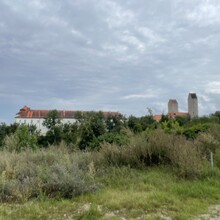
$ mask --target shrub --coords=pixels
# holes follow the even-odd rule
[[[97,185],[91,175],[91,160],[89,153],[77,152],[70,153],[66,150],[57,148],[50,147],[49,149],[39,150],[35,152],[31,151],[26,151],[19,153],[3,151],[0,156],[0,173],[2,174],[0,177],[0,201],[24,201],[30,198],[45,195],[49,197],[55,197],[70,198],[96,189]]]
[[[219,141],[215,139],[215,137],[211,134],[207,132],[208,133],[200,133],[197,138],[196,141],[200,146],[201,151],[202,150],[204,156],[209,157],[210,153],[211,152],[215,153],[217,149],[218,149],[220,145]]]
[[[165,133],[162,129],[158,129],[150,133],[143,133],[132,138],[130,143],[126,146],[111,145],[106,143],[102,145],[100,151],[102,163],[106,165],[122,166],[127,165],[136,168],[163,164],[164,165],[171,165],[180,177],[193,178],[202,175],[202,171],[206,161],[203,157],[201,150],[200,151],[201,146],[198,144],[196,144],[192,141],[187,140],[184,136]]]

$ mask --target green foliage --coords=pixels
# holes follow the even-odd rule
[[[95,140],[95,136],[93,131],[91,127],[89,126],[83,125],[85,126],[81,126],[80,131],[81,129],[81,139],[79,143],[79,148],[82,150],[84,150],[91,145],[93,144],[91,143]]]
[[[220,122],[220,111],[216,111],[215,113],[210,116],[212,116],[216,117],[216,121]]]
[[[164,121],[169,121],[170,120],[168,116],[163,114],[162,115],[160,122],[161,123],[166,122]]]
[[[43,124],[48,130],[47,134],[46,132],[46,137],[45,137],[48,144],[56,144],[60,143],[60,142],[62,138],[62,133],[61,122],[59,114],[57,110],[53,110],[51,111],[50,111],[45,119],[44,118]]]
[[[92,149],[99,148],[101,143],[104,142],[108,142],[112,143],[114,142],[121,143],[121,145],[124,140],[123,141],[123,136],[121,133],[123,129],[125,126],[124,120],[122,116],[118,115],[115,116],[113,115],[104,116],[102,112],[97,112],[99,113],[94,112],[82,113],[78,112],[77,115],[79,122],[78,134],[80,139],[78,143],[80,149],[84,149],[88,148]]]
[[[62,140],[68,145],[75,145],[77,143],[78,135],[78,125],[75,123],[71,123],[73,124],[67,123],[69,124],[64,124],[62,130]]]
[[[20,125],[15,132],[16,133],[9,135],[11,136],[6,136],[6,138],[4,140],[4,146],[7,150],[12,151],[16,151],[18,152],[24,150],[28,148],[34,150],[37,148],[37,135],[33,132],[32,127],[30,130],[30,127],[26,125]]]
[[[130,116],[128,119],[128,125],[129,129],[130,129],[135,133],[141,133],[139,132],[143,131],[142,126],[140,122],[139,118],[138,118],[134,116]]]
[[[197,124],[193,124],[195,125],[185,127],[183,133],[184,134],[186,138],[191,139],[195,139],[200,132],[204,132],[208,130],[209,126],[210,125],[204,124],[199,123]]]
[[[219,121],[218,116],[212,115],[208,116],[205,116],[193,118],[190,123],[191,125],[196,124],[206,124],[215,123],[219,123]]]
[[[0,126],[0,148],[2,148],[4,143],[4,138],[5,140],[6,136],[9,136],[15,132],[18,127],[18,124],[14,123],[15,124],[6,125],[5,123],[1,123]]]
[[[49,112],[47,116],[44,120],[43,125],[50,130],[51,130],[58,125],[62,124],[61,123],[61,122],[58,111],[57,110],[53,110]]]
[[[105,120],[106,128],[108,132],[118,133],[124,128],[125,124],[125,118],[124,118],[120,115],[115,115],[117,116],[112,115],[109,115]]]
[[[62,127],[60,126],[54,126],[52,129],[48,130],[45,137],[48,144],[52,145],[53,144],[59,144],[61,142],[62,138]]]
[[[122,133],[124,132],[118,133],[106,132],[106,133],[98,137],[98,141],[99,143],[103,143],[105,142],[107,143],[121,145],[119,146],[126,145],[129,141],[129,137],[125,134]]]
[[[104,116],[102,112],[97,112],[99,113],[93,112],[87,112],[83,113],[78,112],[77,118],[79,121],[79,134],[80,138],[79,143],[79,148],[85,150],[83,149],[90,148],[95,148],[99,145],[97,141],[97,138],[106,132],[106,129],[104,121]]]
[[[101,112],[97,113],[92,114],[88,122],[88,126],[90,127],[93,132],[94,136],[97,137],[105,133],[106,130],[105,125],[104,118]]]
[[[7,134],[7,125],[5,123],[1,123],[0,126],[0,147],[4,146],[3,145],[3,141]]]
[[[178,121],[174,120],[168,120],[170,121],[165,121],[161,122],[161,127],[164,131],[168,133],[181,134],[183,133],[183,128],[180,126]]]
[[[175,118],[175,122],[176,120],[180,126],[182,126],[187,125],[190,121],[190,117],[188,116],[176,116]]]

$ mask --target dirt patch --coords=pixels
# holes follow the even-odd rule
[[[220,218],[220,205],[213,205],[215,206],[211,206],[209,209],[208,213],[204,214],[201,215],[195,218],[195,220],[219,220]]]

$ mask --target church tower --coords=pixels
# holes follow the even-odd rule
[[[195,117],[198,117],[198,101],[196,93],[189,93],[188,98],[188,112],[191,119]]]

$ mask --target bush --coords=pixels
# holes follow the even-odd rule
[[[142,167],[158,165],[171,165],[180,177],[193,178],[200,176],[206,163],[206,161],[203,157],[200,145],[188,140],[183,136],[165,133],[162,129],[158,129],[150,133],[142,133],[141,135],[137,135],[132,138],[130,143],[126,146],[111,145],[106,143],[101,146],[100,152],[103,165],[126,166],[130,166],[134,168],[138,168]]]
[[[0,156],[0,173],[2,174],[0,180],[0,201],[24,201],[30,198],[45,195],[49,197],[55,197],[70,198],[96,189],[97,187],[91,175],[91,157],[89,160],[89,153],[75,152],[71,154],[63,149],[56,148],[56,150],[52,147],[46,150],[39,150],[35,152],[30,151],[26,151],[19,153],[3,151]]]
[[[207,132],[208,133],[200,133],[197,138],[196,141],[199,144],[204,156],[208,157],[210,156],[210,152],[211,152],[215,153],[218,148],[219,148],[220,144],[220,142],[218,140],[217,141],[213,135]]]

